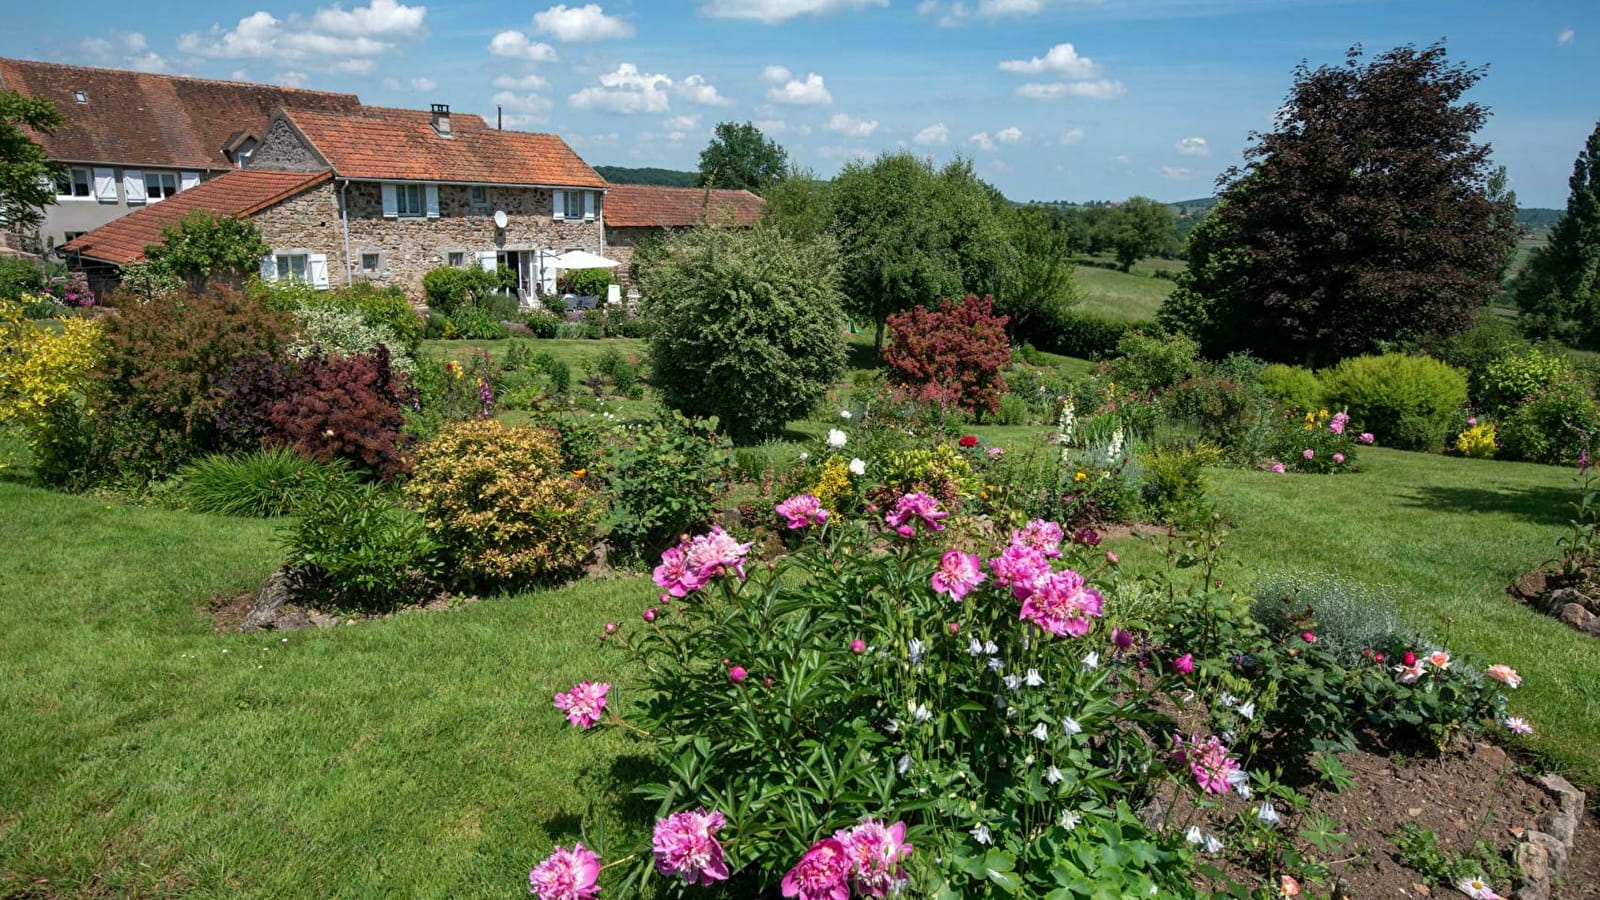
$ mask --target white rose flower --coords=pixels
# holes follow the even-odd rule
[[[862,460],[858,458],[853,458],[849,464],[848,470],[853,475],[858,476],[864,476],[866,469],[866,463]]]
[[[831,448],[838,449],[846,445],[847,441],[847,435],[842,430],[836,429],[830,429],[827,436],[827,445]]]

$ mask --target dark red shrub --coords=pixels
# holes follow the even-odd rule
[[[887,317],[892,342],[883,351],[891,384],[908,389],[915,399],[980,414],[994,414],[1007,387],[1000,372],[1011,356],[1005,329],[1008,318],[992,314],[992,298],[969,295],[962,301],[946,300],[935,311],[919,307]]]
[[[409,438],[401,432],[404,421],[401,404],[408,399],[410,388],[393,374],[387,348],[380,343],[372,353],[333,358],[314,356],[301,361],[286,396],[271,404],[269,416],[273,434],[267,442],[287,444],[307,457],[326,462],[341,458],[390,479],[410,468]]]
[[[221,401],[216,423],[226,450],[254,450],[274,434],[270,412],[274,404],[288,395],[295,370],[292,362],[264,356],[255,356],[238,361],[217,380],[215,390]]]

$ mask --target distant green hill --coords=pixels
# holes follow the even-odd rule
[[[633,168],[614,166],[593,166],[594,170],[609,182],[616,184],[626,184],[683,187],[694,187],[698,176],[697,172],[682,171],[651,167]]]
[[[1545,231],[1554,226],[1564,210],[1548,208],[1519,208],[1516,219],[1518,227],[1526,231]]]

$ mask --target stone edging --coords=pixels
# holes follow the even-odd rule
[[[1562,878],[1569,859],[1578,825],[1585,809],[1586,795],[1560,775],[1547,774],[1537,782],[1556,799],[1558,805],[1540,818],[1537,828],[1524,832],[1514,851],[1514,859],[1521,873],[1512,900],[1548,900],[1554,882]]]

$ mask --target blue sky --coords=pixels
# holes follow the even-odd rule
[[[1491,142],[1523,205],[1564,206],[1571,162],[1600,114],[1600,3],[1473,0],[709,0],[513,4],[466,0],[171,0],[158,4],[79,0],[69,17],[51,3],[16,4],[0,37],[0,55],[274,82],[357,93],[368,103],[424,108],[436,101],[492,119],[499,104],[509,127],[561,133],[591,163],[692,169],[718,121],[756,121],[801,164],[827,176],[848,159],[902,146],[944,161],[959,153],[974,158],[981,175],[1014,199],[1116,199],[1139,193],[1171,201],[1209,195],[1215,174],[1237,160],[1251,130],[1268,127],[1298,62],[1337,63],[1352,42],[1374,50],[1447,38],[1451,59],[1491,68],[1472,96],[1495,113],[1481,137]]]

